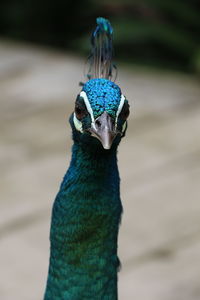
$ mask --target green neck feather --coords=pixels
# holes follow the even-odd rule
[[[71,164],[64,178],[53,206],[50,238],[51,242],[51,248],[49,272],[45,296],[44,300],[51,300],[108,299],[113,300],[117,299],[117,270],[119,265],[119,261],[117,255],[117,242],[118,230],[122,208],[119,193],[119,178],[116,154],[116,149],[95,151],[89,151],[76,142],[73,147]]]

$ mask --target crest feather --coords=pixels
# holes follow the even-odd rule
[[[114,68],[116,72],[116,68],[112,62],[113,52],[113,29],[110,23],[107,19],[100,17],[96,19],[97,25],[91,36],[91,44],[92,48],[91,53],[88,59],[89,67],[88,74],[87,72],[87,77],[88,79],[97,78],[103,78],[111,80],[113,76],[113,70]],[[115,76],[116,78],[116,73]]]

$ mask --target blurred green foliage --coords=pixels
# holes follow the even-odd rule
[[[111,22],[114,28],[114,34],[115,54],[116,58],[124,61],[130,64],[142,64],[170,69],[175,69],[190,72],[200,72],[200,15],[199,17],[200,4],[200,0],[100,0],[85,0],[79,1],[65,0],[1,0],[0,5],[0,34],[7,37],[35,42],[72,50],[74,51],[88,53],[89,49],[88,36],[95,25],[95,18],[99,16],[107,17]]]

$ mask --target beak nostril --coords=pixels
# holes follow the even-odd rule
[[[101,126],[101,122],[98,120],[97,119],[95,123],[99,128]]]
[[[90,131],[92,136],[95,137],[100,140],[104,149],[110,149],[114,140],[118,133],[115,129],[115,122],[113,118],[106,112],[105,112],[99,116],[92,125],[89,131]]]

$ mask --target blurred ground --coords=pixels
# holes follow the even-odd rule
[[[119,299],[124,300],[200,300],[200,203],[199,199],[200,153],[199,131],[200,123],[200,91],[199,82],[189,75],[149,72],[137,69],[133,72],[118,65],[119,75],[117,82],[131,103],[131,113],[128,132],[119,149],[119,160],[122,182],[122,196],[124,212],[119,241],[119,253],[122,264],[122,269],[119,276]],[[49,231],[51,206],[69,162],[71,141],[68,117],[72,110],[74,100],[80,89],[78,82],[82,80],[84,63],[81,59],[58,52],[0,41],[0,134],[1,138],[0,157],[1,169],[0,189],[1,193],[0,210],[0,300],[41,300],[44,291],[47,273],[49,252]]]

